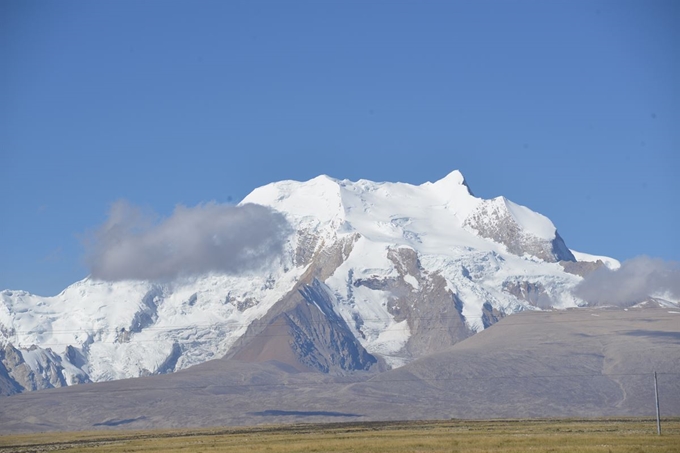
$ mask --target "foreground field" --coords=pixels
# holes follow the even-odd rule
[[[619,419],[614,420],[549,420],[445,421],[422,422],[350,423],[255,427],[249,428],[222,429],[59,433],[46,433],[0,437],[0,453],[53,451],[86,452],[366,452],[517,452],[680,452],[680,419],[663,420],[663,436],[657,436],[655,421],[650,419]]]

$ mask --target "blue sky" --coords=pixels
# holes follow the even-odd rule
[[[43,2],[4,0],[0,8],[0,287],[51,295],[87,275],[81,239],[105,220],[108,207],[119,198],[168,216],[178,202],[190,206],[206,201],[237,202],[257,186],[283,179],[305,180],[324,173],[337,178],[400,181],[419,184],[460,168],[476,195],[488,198],[501,195],[550,217],[570,248],[624,260],[642,254],[679,261],[680,183],[680,1],[372,1],[280,2],[198,1]]]

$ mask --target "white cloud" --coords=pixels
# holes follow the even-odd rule
[[[280,254],[289,226],[282,214],[263,206],[251,204],[233,206],[208,203],[192,207],[178,206],[170,217],[154,222],[155,216],[143,213],[141,209],[122,200],[112,204],[107,221],[88,236],[85,242],[86,252],[86,261],[90,268],[92,277],[112,281],[129,279],[144,280],[171,279],[180,276],[215,272],[234,273],[259,266],[266,260]]]
[[[618,270],[611,270],[603,266],[585,277],[583,281],[575,288],[574,294],[593,305],[607,305],[630,306],[642,301],[651,296],[664,294],[675,299],[680,299],[680,265],[676,262],[670,262],[645,256],[641,256],[623,262]]]

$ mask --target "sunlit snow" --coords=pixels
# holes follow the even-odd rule
[[[457,170],[437,182],[418,185],[399,183],[338,180],[323,175],[306,182],[284,181],[261,186],[241,201],[269,206],[283,213],[296,231],[289,239],[284,255],[260,269],[237,275],[214,274],[162,283],[134,281],[106,282],[86,278],[53,297],[40,297],[21,291],[0,291],[0,341],[20,348],[27,364],[34,370],[40,369],[41,351],[60,356],[69,377],[85,371],[95,381],[138,376],[161,371],[164,365],[173,371],[223,356],[253,321],[261,317],[294,286],[308,267],[294,261],[299,240],[312,238],[312,248],[328,247],[344,238],[353,238],[351,251],[325,282],[337,299],[336,309],[368,352],[382,355],[390,366],[399,366],[411,359],[403,350],[411,334],[407,320],[396,322],[388,307],[392,295],[386,291],[353,284],[360,279],[384,280],[401,278],[414,292],[423,289],[415,275],[400,275],[388,255],[392,249],[404,248],[416,250],[423,275],[439,275],[446,280],[447,288],[462,301],[462,314],[472,331],[482,330],[483,305],[487,303],[504,313],[537,308],[505,291],[503,284],[526,281],[541,283],[554,307],[572,307],[582,303],[569,292],[582,278],[565,272],[558,263],[550,264],[531,256],[519,256],[509,253],[505,246],[480,236],[463,224],[484,200],[473,196]],[[549,219],[501,197],[502,204],[524,232],[547,241],[555,237],[555,227]],[[82,370],[66,361],[66,348],[71,344],[88,359]],[[602,260],[610,269],[618,266],[617,260],[573,252],[580,261]],[[40,349],[28,351],[35,344]]]

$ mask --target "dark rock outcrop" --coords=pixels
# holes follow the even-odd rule
[[[311,285],[307,285],[300,289],[299,294],[300,298],[297,305],[274,318],[268,326],[233,356],[233,359],[249,362],[260,362],[275,361],[283,363],[299,371],[319,371],[325,373],[341,374],[353,371],[368,370],[378,365],[378,360],[366,351],[356,339],[342,317],[333,310],[333,297],[328,288],[315,278]]]
[[[63,372],[64,368],[61,362],[61,358],[50,349],[44,349],[33,347],[25,352],[35,354],[35,370],[25,361],[22,352],[8,342],[0,351],[0,395],[8,395],[28,390],[38,390],[65,386],[69,384]],[[76,378],[74,383],[86,382],[86,376],[82,379]]]
[[[583,277],[605,265],[600,259],[595,262],[577,261],[560,261],[559,264],[563,267],[566,272]]]

